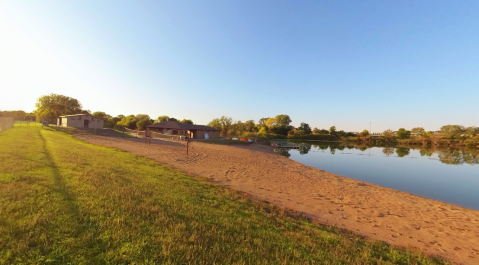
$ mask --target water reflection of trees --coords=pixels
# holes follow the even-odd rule
[[[278,154],[282,156],[284,156],[288,158],[292,155],[289,153],[289,149],[285,148],[275,148],[274,151]]]
[[[479,164],[479,155],[477,150],[474,154],[474,152],[470,152],[471,150],[468,152],[462,149],[461,150],[457,149],[449,150],[445,149],[447,150],[437,150],[436,153],[438,154],[439,160],[443,163],[448,164],[452,164],[457,165],[466,163],[469,164]]]
[[[309,144],[301,144],[299,147],[299,152],[301,155],[305,155],[306,154],[310,151],[312,146]]]
[[[382,151],[384,154],[388,156],[394,153],[395,148],[391,147],[385,147]]]
[[[405,157],[410,155],[411,150],[418,150],[421,156],[431,157],[433,154],[437,154],[440,162],[448,164],[460,165],[465,163],[470,164],[479,164],[479,148],[463,148],[441,147],[426,147],[418,146],[420,147],[400,146],[374,146],[374,147],[383,148],[382,153],[388,156],[396,153],[398,157]],[[363,145],[347,145],[335,142],[310,142],[306,143],[303,143],[299,149],[299,153],[304,155],[311,151],[312,148],[319,150],[325,150],[329,149],[331,154],[335,154],[337,150],[342,151],[346,149],[357,149],[363,151],[373,147],[371,146]],[[289,150],[285,149],[276,151],[274,151],[286,157],[290,157]]]
[[[399,157],[403,157],[409,155],[410,151],[410,148],[402,147],[398,147],[396,148],[396,152],[398,156]]]

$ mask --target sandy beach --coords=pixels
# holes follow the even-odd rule
[[[206,177],[222,185],[249,193],[253,196],[279,206],[303,212],[317,222],[336,226],[354,231],[369,238],[385,241],[390,244],[419,250],[431,255],[439,256],[458,264],[479,264],[479,211],[437,201],[340,176],[307,166],[275,154],[270,147],[257,144],[249,146],[228,146],[194,142],[190,143],[190,153],[186,156],[186,146],[179,143],[152,140],[150,145],[145,145],[143,139],[127,139],[87,135],[77,135],[77,137],[91,143],[115,148],[147,157],[180,170],[186,173]]]

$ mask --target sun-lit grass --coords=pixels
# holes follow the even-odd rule
[[[443,264],[443,261],[393,247],[381,242],[365,240],[351,232],[347,232],[333,227],[322,227],[312,224],[305,219],[274,208],[270,205],[250,199],[239,192],[231,191],[196,177],[189,176],[145,158],[113,149],[91,145],[76,139],[70,135],[48,127],[18,127],[0,132],[0,264],[313,264]]]
[[[41,127],[42,125],[42,124],[38,122],[33,122],[19,121],[15,121],[14,123],[14,127],[36,127],[34,126]]]

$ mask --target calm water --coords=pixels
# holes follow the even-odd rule
[[[274,149],[291,159],[303,164],[343,176],[386,187],[441,201],[479,210],[479,149],[417,149],[389,147],[347,147],[343,145],[307,142],[299,149],[284,150]]]

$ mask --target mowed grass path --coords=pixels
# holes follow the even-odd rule
[[[0,264],[243,264],[379,264],[444,264],[441,260],[389,246],[384,243],[365,240],[354,234],[332,227],[322,227],[314,225],[299,217],[292,217],[266,204],[249,199],[238,192],[234,192],[195,177],[191,177],[145,158],[113,149],[88,144],[74,138],[70,135],[48,128],[32,127],[19,127],[0,132]]]

